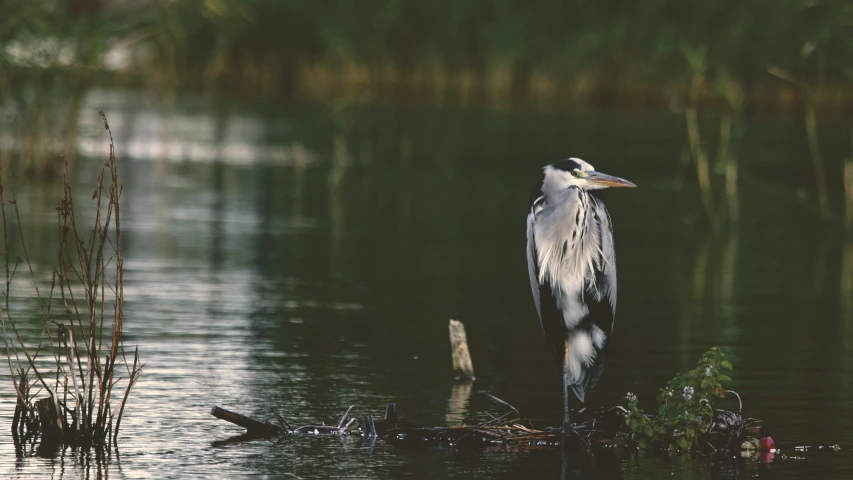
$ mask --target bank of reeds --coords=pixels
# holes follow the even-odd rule
[[[17,399],[12,425],[13,434],[17,442],[39,442],[43,445],[62,445],[109,448],[117,439],[127,399],[142,370],[137,347],[128,355],[123,342],[123,260],[119,202],[121,193],[111,131],[102,111],[103,124],[110,137],[110,156],[99,168],[92,197],[93,211],[77,205],[66,164],[62,196],[57,205],[57,231],[59,242],[56,263],[46,290],[39,280],[40,274],[31,263],[21,228],[14,229],[13,222],[22,223],[14,193],[9,200],[0,182],[0,211],[3,223],[5,282],[4,297],[0,313],[8,366]],[[32,306],[12,297],[13,283],[28,282],[36,300],[40,333],[32,334]],[[10,243],[19,241],[21,254],[15,259],[10,259]],[[83,217],[93,219],[89,231],[78,225]]]

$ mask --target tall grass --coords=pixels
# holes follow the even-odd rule
[[[0,313],[8,366],[17,397],[12,429],[17,441],[49,443],[59,445],[108,447],[116,442],[128,395],[140,376],[142,370],[137,347],[128,358],[123,341],[123,259],[119,201],[121,194],[111,130],[102,111],[103,124],[110,137],[110,155],[98,170],[92,199],[94,211],[84,213],[93,220],[89,231],[79,228],[80,207],[76,207],[67,164],[65,169],[62,196],[57,205],[57,233],[59,241],[56,263],[45,295],[29,257],[21,228],[18,240],[8,238],[13,221],[22,224],[15,196],[8,202],[0,182],[0,210],[3,226],[5,280],[4,301]],[[40,334],[31,336],[16,318],[26,315],[12,299],[11,290],[13,282],[18,280],[24,267],[28,271],[40,318]],[[21,256],[13,264],[10,260],[10,242],[20,240]]]

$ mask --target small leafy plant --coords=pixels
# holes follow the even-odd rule
[[[715,346],[703,354],[695,368],[672,379],[658,392],[657,399],[659,404],[656,416],[651,417],[638,407],[638,398],[630,392],[626,397],[628,401],[626,421],[629,431],[628,438],[637,441],[640,447],[650,445],[675,451],[679,449],[688,451],[697,446],[697,440],[700,434],[707,431],[713,422],[714,402],[726,397],[723,382],[731,381],[731,377],[721,372],[733,370],[731,363],[725,360],[725,354]]]

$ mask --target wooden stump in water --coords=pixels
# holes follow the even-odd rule
[[[467,381],[471,381],[475,380],[474,371],[471,357],[467,342],[467,338],[464,326],[462,322],[451,319],[449,322],[449,332],[451,345],[453,368],[457,375],[457,380]]]
[[[38,413],[38,417],[41,425],[41,434],[43,438],[59,437],[61,434],[61,427],[58,421],[59,417],[53,397],[46,397],[35,402],[35,408]]]

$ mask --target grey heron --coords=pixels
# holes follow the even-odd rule
[[[530,281],[534,300],[547,341],[560,362],[562,375],[564,416],[561,431],[564,437],[572,428],[570,421],[569,388],[583,404],[586,392],[598,382],[602,374],[614,321],[617,288],[615,255],[610,215],[595,190],[611,187],[636,187],[632,182],[598,172],[588,163],[578,158],[568,158],[544,167],[544,176],[534,189],[527,221],[527,256]]]

